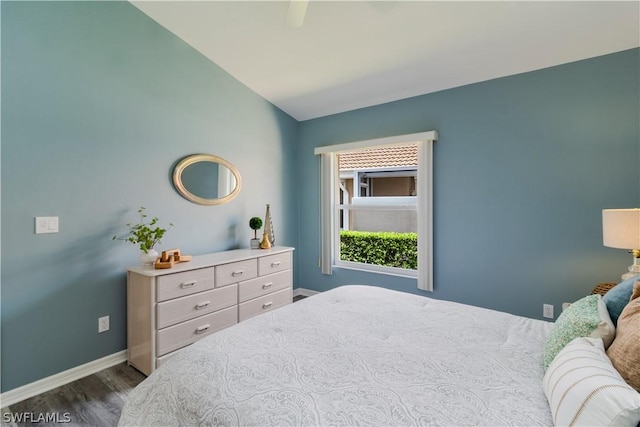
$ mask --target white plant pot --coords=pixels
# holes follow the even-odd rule
[[[143,252],[140,253],[140,263],[144,265],[150,265],[154,264],[154,263],[159,255],[159,254],[156,250],[152,249],[149,249],[147,253]]]
[[[250,245],[251,249],[259,249],[260,241],[260,239],[255,238],[250,240]]]

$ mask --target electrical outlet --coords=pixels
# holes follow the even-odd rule
[[[543,304],[543,317],[553,319],[554,317],[554,306],[551,304]]]
[[[105,317],[100,317],[98,320],[98,332],[100,333],[108,331],[110,328],[110,324],[109,326],[110,321],[109,316],[103,316]]]

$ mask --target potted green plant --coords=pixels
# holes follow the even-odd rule
[[[259,217],[253,217],[249,220],[249,224],[250,228],[254,231],[254,238],[250,240],[250,244],[252,249],[258,249],[260,244],[260,239],[257,238],[257,230],[259,230],[262,226],[263,222],[261,218]]]
[[[121,240],[130,242],[138,246],[141,250],[140,259],[142,264],[153,264],[158,256],[158,252],[153,248],[160,243],[167,230],[157,225],[159,220],[157,217],[153,217],[149,222],[145,222],[147,217],[145,213],[145,208],[141,207],[138,211],[140,218],[140,222],[136,224],[128,223],[126,225],[129,229],[128,235],[124,237],[113,236],[113,240]],[[171,222],[168,226],[174,226]]]

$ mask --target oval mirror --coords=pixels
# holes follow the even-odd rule
[[[225,203],[231,200],[239,193],[241,186],[241,178],[237,169],[229,162],[217,156],[205,154],[195,154],[182,159],[175,167],[173,171],[173,182],[177,191],[188,200],[195,203],[205,205],[213,205]]]

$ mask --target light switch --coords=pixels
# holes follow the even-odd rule
[[[35,217],[35,234],[50,233],[59,233],[59,219],[56,215],[55,217]]]

